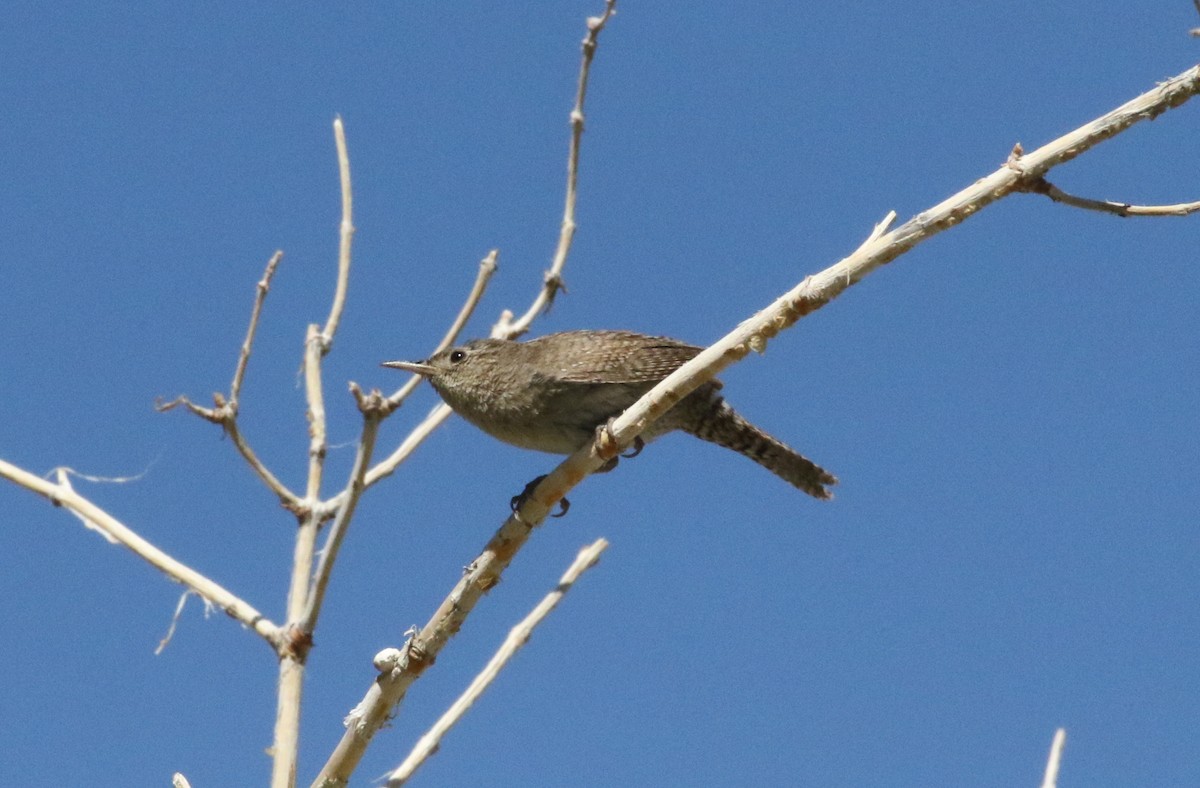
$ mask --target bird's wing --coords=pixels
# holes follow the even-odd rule
[[[621,332],[611,332],[612,336],[605,338],[587,352],[580,353],[575,360],[565,363],[560,372],[562,381],[572,383],[654,383],[661,380],[698,354],[702,349],[673,339]]]

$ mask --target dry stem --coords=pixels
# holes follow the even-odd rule
[[[65,507],[107,538],[111,542],[122,545],[168,577],[190,589],[265,639],[273,648],[277,647],[281,637],[281,629],[252,606],[209,578],[170,556],[141,537],[104,510],[74,490],[61,474],[59,483],[52,483],[0,459],[0,476],[44,497],[57,506]]]
[[[1114,214],[1121,217],[1146,216],[1156,217],[1165,216],[1183,216],[1200,210],[1200,201],[1168,205],[1137,205],[1080,197],[1068,193],[1043,178],[1032,179],[1023,187],[1024,191],[1045,195],[1053,201],[1079,208]]]
[[[1062,752],[1065,744],[1066,730],[1058,727],[1053,738],[1041,788],[1056,788],[1058,773],[1060,768]]]
[[[346,488],[347,493],[338,509],[332,526],[329,531],[310,589],[305,610],[295,626],[309,638],[314,631],[334,564],[359,500],[365,488],[365,477],[370,464],[379,425],[386,412],[385,400],[377,391],[364,395],[358,387],[352,384],[352,389],[363,415],[364,423],[349,481]]]
[[[227,398],[219,394],[214,394],[214,408],[207,408],[196,404],[184,395],[166,403],[159,403],[156,407],[161,413],[182,405],[193,413],[223,428],[247,463],[269,489],[278,496],[283,506],[292,511],[297,511],[300,505],[300,498],[284,485],[266,466],[259,458],[241,432],[238,423],[238,414],[241,388],[249,361],[263,305],[276,269],[283,256],[283,251],[276,251],[268,262],[263,275],[256,287],[256,293],[249,326],[243,342]]]
[[[581,551],[553,590],[518,624],[510,631],[503,644],[484,669],[427,733],[423,735],[407,758],[387,778],[389,788],[397,788],[405,783],[425,761],[437,751],[444,736],[465,714],[521,648],[529,641],[533,631],[558,604],[582,574],[597,563],[608,542],[603,537]]]
[[[336,117],[333,124],[339,169],[340,186],[342,201],[342,217],[340,228],[338,271],[334,297],[326,324],[320,335],[323,356],[330,349],[344,309],[349,280],[352,238],[355,231],[352,219],[352,196],[349,160],[342,118]]]
[[[544,274],[543,287],[527,311],[515,323],[503,318],[491,335],[496,338],[515,339],[526,332],[535,317],[551,306],[559,290],[565,288],[561,275],[571,248],[576,228],[577,185],[580,147],[585,124],[584,108],[591,65],[596,49],[599,35],[615,11],[615,0],[606,0],[604,11],[599,17],[592,17],[587,20],[588,32],[582,42],[582,59],[579,75],[575,104],[569,116],[572,132],[568,156],[566,196],[559,240],[551,267]]]

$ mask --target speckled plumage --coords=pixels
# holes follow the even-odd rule
[[[700,352],[700,348],[668,338],[621,331],[580,330],[549,335],[525,342],[490,339],[475,340],[444,351],[423,362],[389,362],[392,366],[423,374],[452,409],[469,422],[502,441],[524,448],[569,455],[594,437],[595,428],[618,415],[651,388]],[[720,396],[720,381],[704,383],[648,428],[642,437],[645,442],[677,429],[743,454],[815,498],[831,498],[826,486],[836,484],[837,478],[739,416]]]

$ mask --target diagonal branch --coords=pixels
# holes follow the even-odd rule
[[[427,733],[423,735],[404,762],[387,776],[389,788],[400,788],[426,760],[436,753],[444,736],[466,713],[521,648],[529,641],[533,631],[554,609],[582,574],[598,562],[601,554],[608,546],[607,540],[601,538],[581,551],[553,590],[522,621],[512,628],[501,647],[484,669]]]
[[[229,406],[236,416],[240,397],[240,393],[246,370],[251,353],[263,305],[276,269],[284,253],[279,249],[272,256],[269,261],[262,277],[256,287],[256,295],[253,307],[249,326],[239,356],[230,388]]]
[[[803,281],[670,375],[611,423],[598,431],[597,440],[568,457],[533,489],[517,512],[507,519],[434,614],[427,625],[410,639],[394,667],[381,673],[346,720],[347,730],[314,784],[325,786],[345,785],[371,738],[393,713],[411,685],[435,659],[451,637],[458,632],[480,598],[495,585],[524,543],[557,502],[586,476],[597,470],[683,397],[753,350],[763,352],[769,339],[827,303],[872,272],[940,232],[962,222],[982,208],[1018,190],[1026,179],[1040,177],[1053,167],[1071,159],[1142,120],[1151,119],[1187,101],[1200,91],[1199,65],[1097,119],[1006,165],[884,235],[877,231],[850,256]]]
[[[252,606],[209,578],[165,553],[137,534],[103,509],[77,492],[65,481],[52,483],[0,459],[0,476],[44,497],[57,506],[64,506],[111,542],[119,543],[171,579],[187,587],[263,638],[275,649],[280,645],[281,630]]]

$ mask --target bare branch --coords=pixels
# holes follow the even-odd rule
[[[1200,201],[1169,205],[1137,205],[1079,197],[1069,194],[1043,178],[1035,178],[1023,185],[1022,190],[1027,192],[1045,195],[1053,201],[1079,208],[1114,214],[1121,217],[1142,216],[1181,216],[1200,211]]]
[[[227,416],[222,411],[228,403],[220,393],[214,393],[214,398],[217,407],[209,408],[195,404],[187,397],[182,395],[165,403],[160,399],[155,402],[155,408],[157,412],[164,413],[182,406],[192,413],[206,420],[219,425],[223,425]]]
[[[913,218],[895,230],[866,243],[844,260],[805,280],[670,375],[607,427],[597,444],[580,450],[548,475],[529,496],[520,515],[537,523],[577,482],[628,446],[646,427],[686,395],[752,350],[764,353],[768,340],[807,314],[820,309],[862,278],[934,235],[965,220],[986,206],[1021,189],[1026,181],[1042,177],[1051,168],[1069,160],[1140,121],[1149,119],[1180,105],[1200,91],[1200,66],[1196,66],[1094,121],[1047,144],[1025,156],[1012,157],[1000,169]]]
[[[310,426],[309,471],[301,521],[296,533],[287,603],[287,633],[281,648],[273,754],[272,788],[291,788],[294,784],[298,747],[301,704],[306,656],[312,642],[311,633],[297,627],[308,606],[309,586],[319,528],[323,521],[318,503],[327,447],[326,424],[321,373],[321,362],[327,346],[316,324],[309,324],[305,343],[304,376]]]
[[[317,536],[325,516],[319,501],[327,449],[327,438],[321,362],[330,349],[344,309],[349,278],[353,232],[351,184],[348,155],[343,124],[340,118],[335,118],[333,126],[338,159],[342,202],[337,282],[331,309],[324,330],[311,323],[306,334],[303,368],[310,429],[309,466],[305,495],[300,507],[301,521],[296,534],[287,604],[287,637],[281,651],[276,717],[274,732],[272,788],[290,788],[294,785],[297,760],[301,702],[306,655],[312,643],[311,629],[302,628],[299,623],[310,609],[310,587]]]
[[[190,589],[263,638],[274,648],[278,647],[281,636],[280,628],[243,600],[212,580],[157,548],[104,510],[74,490],[62,473],[58,483],[52,483],[0,459],[0,476],[44,497],[56,506],[63,506],[101,533],[111,542],[122,545],[168,577]]]
[[[493,587],[531,533],[560,499],[587,475],[597,470],[682,398],[751,351],[764,352],[768,340],[809,313],[823,307],[856,282],[936,234],[965,220],[982,208],[1014,192],[1029,178],[1035,178],[1142,120],[1148,120],[1187,101],[1200,90],[1200,69],[1198,65],[1098,119],[1016,160],[915,217],[893,231],[868,242],[844,260],[805,280],[666,378],[610,424],[599,430],[597,440],[566,459],[529,493],[521,507],[501,527],[425,627],[412,638],[394,668],[378,676],[347,721],[347,731],[320,773],[316,785],[331,786],[344,785],[374,734],[391,715],[409,687],[434,660],[486,591]]]
[[[1058,728],[1055,733],[1050,750],[1041,788],[1056,788],[1062,753],[1065,744],[1066,732],[1064,728]]]
[[[306,489],[305,501],[310,509],[318,502],[327,447],[326,418],[323,396],[323,386],[321,372],[321,359],[324,353],[322,337],[316,324],[310,324],[305,342],[304,377],[308,414],[310,438],[309,453],[309,471]]]
[[[342,118],[336,117],[333,124],[338,161],[342,201],[342,218],[340,228],[340,237],[337,280],[334,298],[326,324],[320,334],[322,347],[322,355],[327,354],[331,346],[344,309],[349,280],[352,238],[355,231],[352,219],[352,198],[349,160]]]
[[[251,320],[241,350],[230,389],[229,406],[236,416],[241,388],[251,352],[263,304],[268,293],[271,281],[275,271],[283,255],[282,250],[277,250],[268,262],[266,269],[256,288],[256,296],[252,310]]]
[[[498,249],[493,249],[481,261],[475,282],[464,304],[455,320],[449,328],[443,338],[434,349],[433,355],[449,347],[454,343],[476,308],[491,278],[497,269]]]
[[[253,450],[240,431],[237,420],[238,416],[240,392],[251,353],[262,307],[275,271],[282,257],[282,251],[276,251],[267,264],[265,271],[256,288],[256,294],[249,326],[237,362],[228,397],[214,392],[214,408],[208,408],[196,405],[183,395],[167,403],[156,403],[156,409],[162,413],[182,405],[194,414],[223,427],[246,462],[265,484],[280,500],[284,507],[298,513],[300,506],[300,499],[270,471]]]
[[[247,463],[269,489],[279,497],[284,507],[293,512],[299,512],[301,507],[299,497],[282,483],[265,465],[256,454],[243,436],[238,425],[236,414],[233,414],[224,424],[225,429],[236,447]]]
[[[425,761],[437,751],[444,736],[465,714],[517,652],[529,641],[533,631],[558,604],[580,576],[597,563],[601,554],[608,547],[608,542],[602,538],[583,549],[552,591],[537,605],[531,613],[510,631],[503,644],[484,669],[447,711],[419,741],[405,761],[387,776],[389,788],[397,788],[405,783]]]
[[[314,783],[325,788],[346,785],[371,738],[387,720],[410,686],[434,660],[442,648],[456,632],[483,594],[497,583],[500,575],[529,537],[534,527],[514,515],[507,520],[487,544],[479,557],[468,566],[464,574],[425,626],[410,638],[395,666],[380,673],[368,690],[364,698],[345,719],[347,730]]]
[[[300,631],[310,636],[314,631],[328,583],[342,542],[347,532],[358,502],[366,486],[364,480],[370,464],[379,425],[386,412],[386,403],[381,394],[376,391],[364,396],[355,383],[351,385],[364,419],[363,427],[351,474],[342,503],[338,508],[334,522],[328,533],[309,592],[306,607],[296,624]]]
[[[326,516],[319,501],[327,449],[327,432],[321,362],[330,349],[344,308],[349,279],[353,233],[351,184],[348,155],[343,124],[340,117],[334,120],[333,127],[339,167],[342,204],[337,282],[329,316],[323,330],[311,323],[306,334],[303,368],[310,429],[309,466],[305,495],[300,507],[301,521],[296,534],[287,604],[287,636],[281,647],[276,718],[274,730],[272,788],[293,788],[297,763],[301,702],[306,656],[312,644],[312,631],[299,625],[310,614],[315,625],[316,609],[312,607],[310,583],[318,531]],[[364,439],[373,445],[374,430],[364,427]]]
[[[241,433],[237,423],[237,415],[221,394],[214,394],[215,408],[207,408],[197,405],[183,395],[169,402],[158,402],[155,406],[159,412],[165,412],[182,405],[196,415],[222,427],[232,440],[235,446],[250,467],[270,490],[279,497],[284,507],[294,512],[300,510],[300,498],[283,484],[265,465],[258,457]]]
[[[536,316],[550,307],[559,290],[565,288],[562,278],[562,272],[571,248],[576,227],[577,184],[580,146],[585,124],[584,106],[591,66],[595,53],[599,35],[615,12],[615,0],[606,0],[604,11],[599,17],[590,17],[587,21],[588,32],[582,43],[582,57],[575,104],[569,116],[572,131],[568,159],[566,196],[559,240],[551,267],[544,274],[543,287],[527,311],[515,323],[503,319],[491,336],[513,339],[525,333]]]
[[[271,788],[294,788],[296,766],[298,758],[298,745],[300,710],[305,666],[301,658],[289,653],[280,658],[276,719],[273,734]]]

